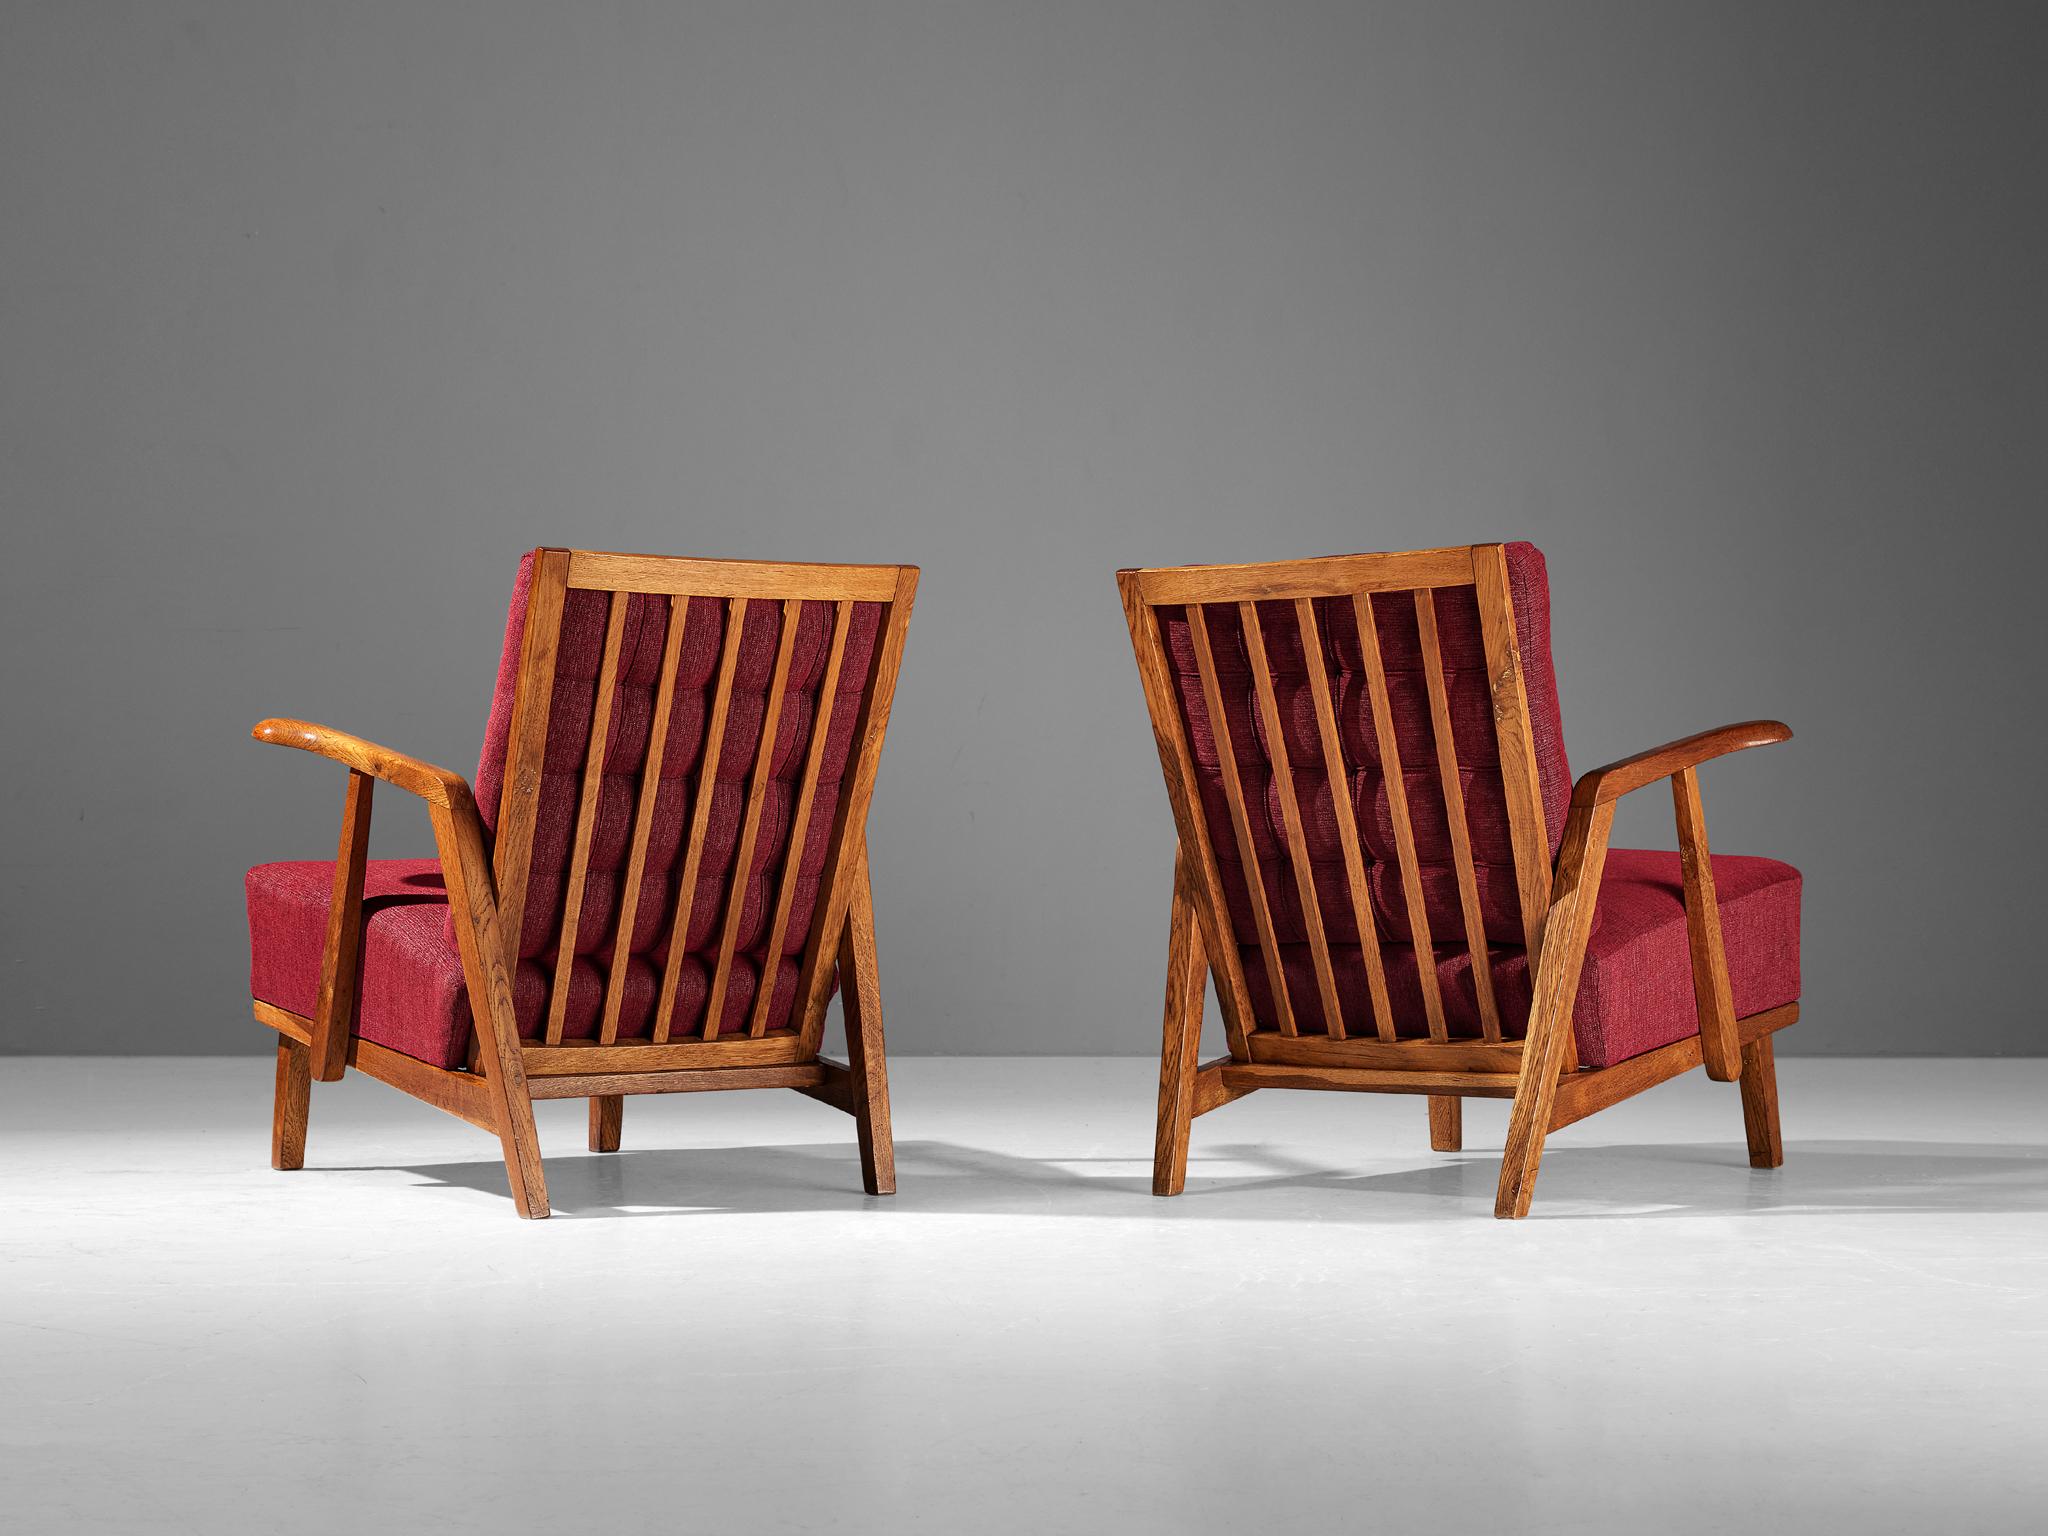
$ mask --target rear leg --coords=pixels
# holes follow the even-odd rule
[[[1784,1160],[1778,1106],[1772,1035],[1766,1034],[1742,1046],[1739,1084],[1751,1167],[1767,1169],[1780,1167]]]
[[[596,1153],[617,1152],[621,1146],[623,1103],[623,1095],[598,1095],[589,1099],[589,1150]]]
[[[1462,1150],[1462,1098],[1457,1096],[1441,1096],[1433,1095],[1428,1097],[1428,1113],[1431,1147],[1435,1151],[1454,1152]]]
[[[297,1170],[303,1166],[312,1077],[311,1052],[309,1046],[287,1036],[280,1035],[277,1049],[273,1122],[272,1167],[279,1170]]]

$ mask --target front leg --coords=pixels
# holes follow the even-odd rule
[[[1169,1197],[1183,1192],[1189,1149],[1207,968],[1203,942],[1190,887],[1192,878],[1184,852],[1177,851],[1171,911],[1152,1193]]]
[[[1551,904],[1540,937],[1540,951],[1519,1080],[1509,1123],[1495,1210],[1496,1217],[1515,1220],[1527,1215],[1573,1027],[1573,1011],[1588,938],[1590,934],[1614,811],[1611,801],[1589,806],[1574,804],[1565,832]]]

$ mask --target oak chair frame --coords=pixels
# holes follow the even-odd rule
[[[1723,726],[1605,765],[1578,778],[1553,866],[1502,544],[1253,564],[1126,569],[1117,576],[1179,838],[1172,888],[1153,1191],[1167,1197],[1184,1190],[1192,1119],[1265,1087],[1426,1095],[1432,1148],[1460,1151],[1464,1097],[1512,1099],[1495,1216],[1526,1216],[1547,1135],[1701,1064],[1715,1081],[1738,1081],[1752,1167],[1782,1165],[1772,1035],[1798,1020],[1797,1002],[1737,1019],[1733,1008],[1697,770],[1713,757],[1790,738],[1788,727],[1769,720]],[[1402,886],[1417,950],[1434,954],[1374,619],[1374,601],[1414,603],[1464,928],[1482,1020],[1480,1039],[1448,1038],[1434,964],[1417,964],[1429,1038],[1396,1038],[1358,828],[1348,794],[1332,794],[1349,891],[1366,964],[1374,1035],[1346,1037],[1256,604],[1291,600],[1303,638],[1325,772],[1333,784],[1347,774],[1314,607],[1316,599],[1349,600],[1357,617]],[[1674,796],[1698,1033],[1613,1065],[1586,1069],[1577,1060],[1572,1014],[1618,798],[1666,778]],[[1503,1038],[1493,989],[1436,625],[1436,593],[1475,588],[1533,997],[1524,1039]],[[1302,1035],[1294,1022],[1202,611],[1210,604],[1233,605],[1243,628],[1257,707],[1274,754],[1285,840],[1301,899],[1328,1035]],[[1258,1028],[1156,610],[1185,606],[1207,715],[1217,736],[1222,784],[1251,899],[1255,929],[1241,941],[1260,952],[1279,1027]],[[1206,982],[1215,982],[1229,1054],[1198,1063]]]
[[[517,1213],[539,1219],[550,1211],[532,1107],[538,1099],[588,1098],[590,1150],[618,1151],[626,1095],[788,1087],[853,1116],[867,1193],[893,1194],[895,1177],[866,822],[918,579],[917,567],[773,563],[688,559],[543,548],[535,552],[495,841],[483,826],[469,783],[458,774],[323,725],[269,718],[253,728],[255,740],[316,753],[349,769],[315,1016],[309,1018],[257,1000],[254,1017],[278,1032],[272,1159],[275,1169],[302,1168],[312,1081],[338,1081],[350,1066],[499,1136]],[[692,1037],[671,1039],[668,1024],[683,936],[672,931],[661,996],[647,1040],[617,1039],[627,948],[616,945],[597,1040],[562,1039],[569,967],[558,958],[541,1040],[521,1039],[512,999],[563,610],[570,590],[606,591],[611,602],[586,765],[579,790],[558,957],[573,953],[617,678],[627,594],[667,597],[671,615],[622,887],[619,931],[630,931],[650,838],[654,798],[690,598],[724,599],[727,629],[679,866],[678,928],[687,918],[705,840],[713,766],[720,758],[743,617],[749,603],[778,602],[782,627],[733,868],[744,872],[752,856],[802,602],[833,603],[834,630],[776,892],[768,954],[780,954],[855,603],[881,603],[883,611],[800,966],[791,1026],[767,1028],[774,987],[759,988],[745,1038],[717,1038],[747,883],[735,874],[715,930],[721,937],[702,1024]],[[444,1069],[359,1037],[355,1025],[372,789],[380,779],[425,801],[446,886],[474,1024],[467,1070]],[[837,961],[849,1058],[839,1063],[819,1054]]]

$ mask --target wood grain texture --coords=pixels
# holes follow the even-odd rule
[[[899,567],[895,588],[884,613],[880,643],[857,716],[850,770],[842,782],[812,926],[806,940],[796,996],[801,1033],[806,1051],[814,1057],[821,1045],[833,971],[858,874],[866,858],[866,823],[905,652],[907,632],[920,575],[915,567]]]
[[[1296,608],[1313,702],[1345,867],[1353,916],[1368,977],[1368,991],[1377,1038],[1388,1043],[1396,1038],[1383,957],[1367,879],[1362,841],[1356,819],[1350,770],[1343,758],[1341,735],[1336,718],[1321,636],[1311,599],[1298,598]]]
[[[498,914],[507,967],[516,971],[528,890],[531,860],[559,650],[569,556],[566,550],[543,547],[533,551],[528,599],[493,849],[494,890],[502,894]]]
[[[527,1044],[522,1051],[523,1068],[529,1078],[615,1073],[703,1070],[723,1067],[784,1065],[804,1060],[808,1056],[798,1035],[785,1029],[759,1039],[740,1036],[708,1041],[694,1035],[666,1043],[628,1040],[605,1046],[590,1040],[566,1040],[556,1046]]]
[[[1473,579],[1472,551],[1468,546],[1406,553],[1367,554],[1251,564],[1152,568],[1118,573],[1134,579],[1144,602],[1154,606],[1324,597],[1336,593],[1406,591],[1418,588],[1469,585]]]
[[[668,598],[668,613],[662,662],[653,698],[649,738],[637,792],[635,817],[620,891],[618,917],[613,927],[614,943],[599,1036],[600,1044],[612,1044],[617,1038],[626,985],[631,968],[631,939],[635,930],[674,703],[682,643],[686,633],[690,603],[687,597]]]
[[[482,1046],[482,1062],[492,1118],[500,1137],[515,1209],[529,1220],[549,1215],[547,1193],[522,1060],[505,940],[500,932],[492,875],[475,809],[466,796],[459,806],[433,808],[431,815],[470,1002]]]
[[[1205,611],[1198,607],[1188,609],[1189,627],[1205,709],[1215,743],[1229,813],[1255,921],[1256,934],[1281,1035],[1292,1037],[1298,1033],[1256,846],[1250,826],[1248,806],[1225,710]]]
[[[298,719],[272,718],[259,722],[251,731],[252,740],[309,752],[342,764],[359,773],[388,782],[437,806],[446,807],[454,796],[468,798],[468,785],[461,775],[334,728]]]
[[[1553,896],[1551,855],[1504,546],[1490,544],[1473,550],[1474,586],[1489,677],[1489,691],[1504,797],[1507,804],[1525,948],[1534,965],[1540,954],[1540,934]]]
[[[549,1044],[561,1041],[576,959],[581,914],[587,881],[592,840],[602,794],[603,767],[611,736],[627,604],[624,594],[612,593],[578,800],[545,1032]]]
[[[1518,1080],[1511,1074],[1420,1071],[1389,1071],[1361,1068],[1309,1066],[1230,1062],[1220,1069],[1224,1084],[1244,1088],[1278,1087],[1320,1090],[1504,1098],[1513,1098]]]
[[[856,884],[842,936],[839,964],[848,1051],[849,1087],[866,1192],[876,1196],[894,1194],[896,1182],[882,1011],[869,869],[864,846],[855,867]]]
[[[1442,659],[1433,594],[1420,589],[1413,594],[1436,752],[1439,783],[1445,806],[1467,948],[1473,971],[1484,1040],[1497,1042],[1501,1036],[1488,941],[1480,905],[1476,871]]]
[[[1574,803],[1603,804],[1642,787],[1730,752],[1787,741],[1793,733],[1781,721],[1759,720],[1727,725],[1708,730],[1623,758],[1582,775],[1574,788]]]
[[[493,1133],[498,1129],[480,1075],[439,1068],[355,1036],[349,1042],[347,1066]],[[258,1001],[252,1004],[256,1020],[276,1030],[284,1041],[309,1042],[312,1022],[303,1016]]]
[[[903,570],[915,568],[896,565],[838,565],[826,563],[782,563],[689,558],[576,550],[568,552],[567,583],[571,588],[727,599],[841,601],[887,603],[895,599]]]
[[[352,767],[348,773],[343,817],[332,880],[311,1046],[311,1069],[317,1081],[337,1081],[343,1076],[349,1039],[357,1014],[357,985],[360,972],[363,899],[375,779]]]
[[[1160,1065],[1152,1192],[1158,1196],[1174,1196],[1184,1190],[1191,1126],[1195,1113],[1195,1093],[1207,967],[1192,889],[1194,879],[1185,850],[1177,851],[1169,918],[1167,976]]]
[[[1573,1032],[1573,1009],[1587,941],[1591,931],[1613,817],[1612,805],[1575,806],[1567,821],[1536,977],[1518,1088],[1509,1122],[1495,1212],[1497,1217],[1519,1219],[1527,1214],[1562,1072],[1568,1067],[1567,1046]]]
[[[807,1089],[831,1082],[832,1064],[821,1061],[778,1066],[701,1067],[672,1070],[529,1077],[529,1093],[535,1101],[683,1093],[769,1088]]]
[[[714,1040],[722,1027],[724,1007],[732,974],[737,938],[745,909],[762,811],[778,741],[801,605],[796,599],[783,602],[778,643],[740,834],[728,887],[726,908],[701,1031],[704,1040]]]
[[[1357,592],[1352,599],[1365,664],[1382,779],[1386,787],[1413,956],[1431,1040],[1448,1039],[1442,1004],[1435,952],[1421,882],[1421,870],[1412,828],[1403,767],[1399,751],[1371,594]]]
[[[1194,1074],[1193,1104],[1192,1113],[1197,1117],[1244,1097],[1257,1090],[1252,1086],[1227,1084],[1223,1077],[1224,1068],[1238,1064],[1228,1056],[1201,1065]]]
[[[1288,857],[1309,938],[1313,963],[1326,1031],[1334,1038],[1342,1039],[1346,1034],[1333,965],[1313,876],[1309,847],[1293,781],[1293,772],[1256,605],[1248,602],[1238,604],[1253,680],[1280,803]]]
[[[1308,1035],[1289,1041],[1267,1031],[1255,1037],[1250,1044],[1250,1060],[1265,1064],[1372,1068],[1376,1070],[1514,1073],[1520,1070],[1523,1042],[1517,1040],[1489,1043],[1478,1040],[1431,1041],[1417,1038],[1387,1042],[1374,1039],[1355,1039],[1339,1042]]]
[[[276,1050],[271,1166],[280,1171],[298,1170],[303,1167],[312,1080],[310,1048],[302,1041],[281,1035]]]
[[[1427,1100],[1430,1143],[1433,1150],[1451,1152],[1462,1150],[1462,1100],[1454,1096],[1432,1096]]]
[[[1689,766],[1671,776],[1676,820],[1691,971],[1703,1060],[1708,1077],[1718,1081],[1735,1081],[1742,1073],[1741,1046],[1737,1031],[1719,909],[1697,771]]]
[[[623,1095],[618,1094],[595,1094],[588,1099],[588,1149],[594,1153],[613,1153],[619,1151],[622,1139]]]
[[[1190,747],[1185,734],[1174,684],[1170,676],[1156,614],[1142,599],[1135,572],[1119,572],[1118,581],[1153,734],[1183,852],[1189,854],[1198,883],[1197,915],[1218,996],[1232,1056],[1244,1059],[1254,1020],[1245,978],[1231,930],[1216,857],[1204,815]]]
[[[666,961],[651,1036],[657,1046],[669,1040],[690,922],[700,876],[710,814],[731,703],[747,601],[743,598],[730,602],[718,673],[699,757],[691,816],[677,886],[677,895],[666,946]]]
[[[1773,1041],[1770,1034],[1765,1033],[1747,1041],[1742,1049],[1740,1087],[1750,1165],[1762,1169],[1772,1169],[1783,1165],[1784,1153],[1779,1117]]]
[[[838,602],[825,673],[816,692],[807,753],[793,805],[773,916],[765,949],[766,958],[749,1025],[749,1034],[758,1039],[767,1033],[780,980],[781,962],[829,733],[854,608],[852,602]]]

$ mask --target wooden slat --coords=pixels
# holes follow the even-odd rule
[[[1497,1042],[1501,1036],[1488,944],[1481,907],[1443,666],[1433,592],[1417,589],[1414,599],[1431,711],[1439,775],[1452,845],[1464,928],[1476,986],[1483,1039]]]
[[[1462,1096],[1513,1098],[1518,1079],[1503,1073],[1405,1072],[1349,1068],[1232,1063],[1221,1068],[1223,1085],[1234,1088],[1289,1088],[1432,1095],[1452,1094]]]
[[[616,1041],[626,982],[630,973],[631,949],[666,744],[670,728],[678,668],[690,601],[688,597],[670,597],[663,658],[652,704],[650,732],[639,788],[635,821],[621,887],[612,958],[599,1038],[605,1045]]]
[[[580,551],[568,552],[567,581],[574,588],[733,599],[889,602],[894,596],[904,567],[731,561]]]
[[[1396,1035],[1366,871],[1362,843],[1355,816],[1350,773],[1345,763],[1319,628],[1311,599],[1298,598],[1295,605],[1303,639],[1305,657],[1344,859],[1354,918],[1365,963],[1377,1036],[1381,1041],[1392,1042]]]
[[[807,834],[826,746],[853,610],[851,601],[839,602],[825,673],[817,691],[809,747],[790,821],[777,897],[749,1031],[756,1038],[766,1033],[779,980],[782,951],[802,863]]]
[[[1197,1061],[1203,1018],[1207,971],[1201,926],[1196,916],[1196,891],[1188,853],[1184,844],[1176,852],[1169,922],[1167,973],[1164,1003],[1152,1190],[1155,1195],[1172,1196],[1183,1191],[1199,1069]]]
[[[718,1034],[750,877],[750,867],[775,748],[801,606],[800,600],[790,599],[783,603],[781,634],[765,708],[748,797],[728,889],[725,916],[701,1032],[707,1042]]]
[[[1515,861],[1525,946],[1532,975],[1540,961],[1541,932],[1551,899],[1551,857],[1503,545],[1474,548],[1473,571],[1501,771]]]
[[[1472,579],[1473,551],[1469,546],[1416,552],[1366,554],[1241,565],[1217,565],[1143,569],[1132,572],[1147,604],[1166,605],[1313,598],[1337,592],[1373,592],[1468,584]]]
[[[1252,1042],[1251,1059],[1262,1064],[1323,1066],[1366,1069],[1453,1072],[1510,1073],[1518,1071],[1523,1049],[1520,1040],[1490,1044],[1479,1040],[1430,1041],[1414,1039],[1385,1042],[1370,1039],[1334,1042],[1309,1035],[1290,1041],[1267,1035]]]
[[[330,907],[323,947],[314,1032],[308,1064],[314,1080],[337,1081],[344,1075],[348,1041],[356,1018],[357,984],[361,966],[362,907],[375,779],[353,768],[348,773],[344,811],[330,891]]]
[[[839,967],[849,1070],[848,1107],[854,1118],[865,1189],[869,1195],[893,1195],[896,1186],[892,1124],[886,1070],[886,1054],[869,870],[864,839],[846,921],[841,933]]]
[[[1229,810],[1255,917],[1255,923],[1281,1034],[1291,1037],[1299,1033],[1291,1009],[1283,968],[1249,821],[1246,801],[1220,691],[1205,612],[1194,604],[1187,609],[1198,674],[1219,759]]]
[[[599,1075],[680,1070],[711,1067],[785,1065],[809,1059],[798,1036],[785,1030],[758,1040],[745,1037],[707,1041],[693,1037],[668,1043],[623,1042],[607,1047],[592,1041],[566,1041],[557,1046],[526,1045],[521,1055],[527,1077]]]
[[[1691,972],[1702,1053],[1708,1076],[1716,1081],[1734,1081],[1742,1075],[1741,1044],[1737,1034],[1717,896],[1697,769],[1689,766],[1671,776],[1681,866]]]
[[[1521,1085],[1509,1120],[1496,1203],[1496,1217],[1516,1220],[1527,1214],[1561,1076],[1570,1072],[1576,1056],[1568,1051],[1574,1032],[1574,1007],[1588,938],[1591,932],[1614,813],[1613,803],[1588,807],[1573,806],[1567,821],[1559,857],[1556,902],[1545,920],[1541,958],[1532,979],[1532,998],[1522,1064]]]
[[[727,628],[712,705],[699,758],[696,793],[680,872],[675,911],[672,916],[662,987],[655,1016],[651,1039],[658,1044],[667,1041],[694,900],[729,709],[747,602],[743,597],[730,603],[726,619]]]
[[[1255,1023],[1182,714],[1179,687],[1168,666],[1157,613],[1142,600],[1135,572],[1123,571],[1118,580],[1140,678],[1182,850],[1191,852],[1197,897],[1195,906],[1232,1056],[1246,1060],[1246,1043]]]
[[[900,672],[919,574],[916,567],[900,567],[896,587],[886,608],[879,645],[856,721],[851,772],[843,777],[827,857],[798,980],[798,1017],[807,1054],[815,1056],[821,1043],[842,932],[853,893],[866,857],[866,823]]]
[[[610,737],[628,596],[616,591],[611,596],[605,641],[598,680],[575,827],[545,1033],[546,1042],[553,1045],[561,1041],[575,960],[575,952],[592,838],[600,801],[603,764]]]
[[[1431,1040],[1447,1039],[1432,940],[1425,907],[1421,880],[1384,667],[1369,593],[1355,593],[1352,599],[1366,668],[1381,767],[1388,795],[1413,951]]]
[[[1255,603],[1246,602],[1238,605],[1256,692],[1264,723],[1279,795],[1289,856],[1309,938],[1327,1032],[1333,1039],[1346,1038],[1335,977],[1314,880],[1311,859],[1293,782],[1292,767]]]
[[[493,863],[499,922],[507,967],[516,969],[521,943],[532,847],[541,784],[565,596],[569,554],[565,550],[546,548],[535,550],[530,574],[529,597],[496,828]]]
[[[801,1089],[822,1086],[830,1081],[830,1069],[822,1063],[788,1065],[721,1067],[686,1070],[537,1077],[529,1081],[531,1096],[536,1100],[783,1087]]]

